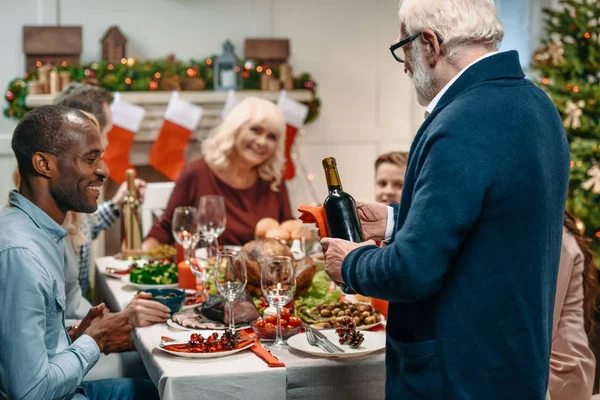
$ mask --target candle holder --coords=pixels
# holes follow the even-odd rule
[[[276,337],[274,342],[268,348],[279,348],[286,343],[282,340],[281,313],[281,308],[291,301],[295,292],[296,283],[293,262],[291,257],[283,256],[268,258],[261,269],[261,286],[263,294],[270,305],[276,308],[277,312]]]

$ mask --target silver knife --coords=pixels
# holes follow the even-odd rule
[[[326,343],[327,343],[331,346],[338,351],[342,353],[345,353],[345,351],[339,347],[337,346],[332,342],[323,334],[318,330],[309,326],[306,328],[311,329],[311,330],[317,338],[317,339],[321,340]]]

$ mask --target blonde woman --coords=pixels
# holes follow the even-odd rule
[[[221,244],[241,245],[253,239],[255,226],[261,218],[268,217],[281,221],[292,218],[287,191],[282,179],[284,160],[285,118],[275,104],[267,100],[250,96],[241,102],[228,114],[213,136],[205,141],[202,148],[204,158],[187,164],[181,172],[162,218],[156,222],[143,244],[143,249],[147,250],[160,243],[172,243],[171,222],[175,208],[181,206],[197,206],[202,195],[220,195],[224,197],[227,216],[227,227],[219,239]]]

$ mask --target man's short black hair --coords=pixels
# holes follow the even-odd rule
[[[110,105],[114,99],[112,93],[108,90],[99,86],[80,83],[73,83],[68,86],[59,94],[55,100],[55,104],[78,109],[88,112],[94,115],[98,121],[101,131],[108,123],[103,105],[106,104]]]
[[[69,127],[74,125],[66,118],[70,115],[80,118],[85,121],[89,121],[96,126],[95,122],[82,112],[78,110],[62,106],[52,105],[47,105],[36,108],[28,112],[19,122],[13,133],[11,146],[17,160],[19,170],[22,176],[29,175],[33,172],[32,157],[37,152],[47,153],[59,158],[67,151],[74,138],[70,133]]]

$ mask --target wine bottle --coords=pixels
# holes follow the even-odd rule
[[[141,209],[140,204],[135,187],[135,180],[136,174],[134,169],[129,169],[126,171],[127,187],[127,192],[123,200],[121,214],[122,251],[124,255],[137,253],[141,251],[142,238],[141,215]]]
[[[329,233],[332,238],[337,238],[359,243],[364,241],[362,229],[356,208],[355,202],[351,195],[343,190],[340,179],[335,158],[329,157],[322,161],[328,187],[329,193],[324,202],[323,206],[326,216]],[[349,294],[356,293],[341,282],[342,291]]]

